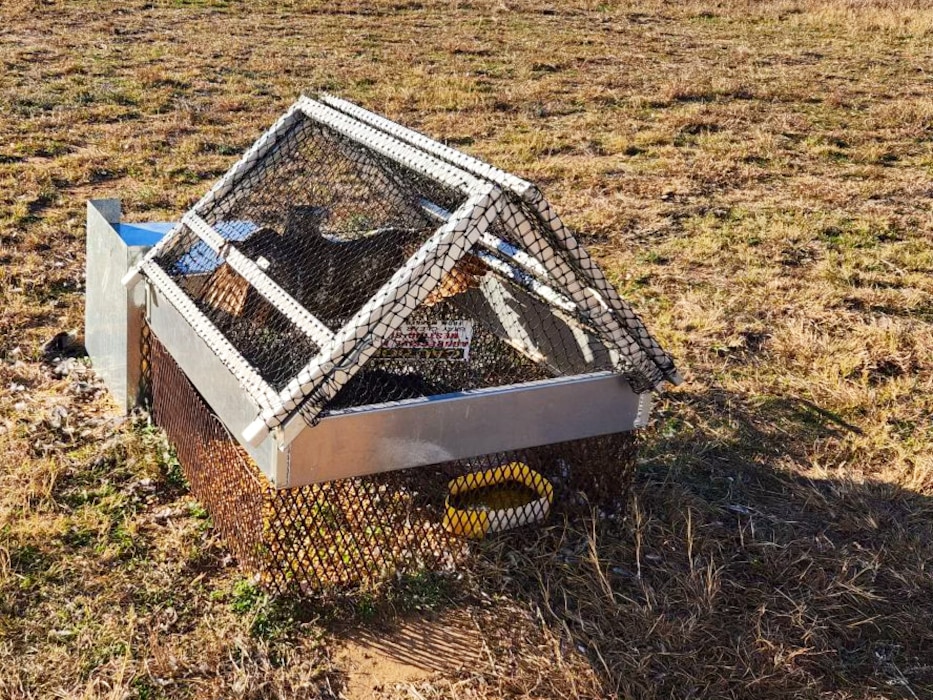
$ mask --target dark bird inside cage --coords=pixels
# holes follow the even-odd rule
[[[355,231],[330,231],[327,226],[329,212],[324,208],[312,206],[297,206],[290,209],[281,233],[271,226],[258,228],[244,240],[233,243],[239,251],[257,263],[273,281],[328,326],[337,327],[359,310],[430,235],[430,229],[391,226]],[[246,280],[224,263],[213,272],[207,284],[205,300],[210,307],[237,318],[249,315],[252,321],[261,324],[265,322],[272,307]],[[468,254],[462,258],[425,300],[428,307],[477,285],[488,269],[477,257]]]

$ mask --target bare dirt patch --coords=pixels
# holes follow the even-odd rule
[[[485,662],[484,656],[488,651],[482,634],[467,610],[445,610],[437,614],[409,616],[384,629],[357,629],[336,643],[335,668],[346,676],[345,694],[349,700],[360,700],[393,690],[396,686],[424,681],[436,676],[453,675],[478,671]]]

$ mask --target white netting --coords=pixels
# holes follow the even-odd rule
[[[235,375],[262,413],[247,434],[254,442],[298,412],[309,421],[336,409],[603,370],[622,372],[639,392],[678,377],[671,361],[533,185],[346,102],[325,96],[322,104],[303,97],[183,219],[181,224],[145,258],[139,270],[161,291]]]

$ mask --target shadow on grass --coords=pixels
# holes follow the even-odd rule
[[[646,436],[643,457],[624,523],[598,517],[540,531],[538,544],[513,550],[505,541],[491,550],[485,579],[499,582],[499,591],[539,607],[552,627],[569,637],[567,648],[581,650],[591,662],[605,695],[642,698],[933,697],[933,577],[933,498],[889,484],[801,476],[796,469],[846,453],[845,435],[860,428],[808,401],[777,396],[752,403],[722,392],[703,394],[680,392],[661,407],[657,424]]]
[[[801,470],[820,462],[827,468],[856,457],[846,440],[862,428],[811,402],[791,397],[766,397],[753,402],[721,391],[674,393],[657,410],[655,425],[644,435],[641,464],[629,497],[626,517],[610,517],[595,504],[582,517],[553,518],[548,526],[489,540],[464,578],[432,574],[408,577],[372,593],[332,599],[270,601],[269,630],[292,629],[295,622],[315,620],[335,635],[403,664],[459,677],[461,697],[472,687],[545,697],[722,698],[852,697],[933,698],[933,577],[933,498],[889,484],[802,476]],[[450,615],[469,610],[473,621],[449,624]],[[489,665],[474,653],[478,645],[498,660]],[[587,668],[589,681],[575,669]]]

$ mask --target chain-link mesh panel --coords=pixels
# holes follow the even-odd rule
[[[137,399],[137,404],[143,406],[150,406],[152,397],[151,390],[152,377],[151,362],[152,349],[151,351],[152,334],[148,324],[143,323],[141,328],[139,337],[140,341],[139,349],[140,353],[140,372]]]
[[[550,221],[545,217],[554,214],[543,199],[543,211],[511,192],[504,192],[503,211],[493,230],[506,245],[483,255],[494,255],[511,266],[521,268],[521,276],[511,275],[510,280],[540,298],[543,303],[563,309],[572,315],[578,324],[600,338],[608,346],[619,350],[618,366],[614,368],[624,374],[638,391],[651,389],[666,378],[666,371],[673,371],[673,363],[649,335],[642,322],[629,305],[624,303],[614,306],[607,302],[609,287],[595,263],[557,219]],[[512,246],[520,253],[511,255],[502,252]],[[531,260],[530,264],[522,265],[524,256]]]
[[[195,390],[177,364],[153,335],[150,341],[150,361],[152,381],[153,417],[157,424],[164,429],[173,446],[193,494],[208,510],[217,529],[242,566],[251,571],[261,571],[265,566],[266,554],[262,539],[262,526],[269,485],[258,469]]]
[[[320,347],[227,263],[223,262],[215,252],[185,225],[177,235],[175,243],[163,253],[159,262],[175,279],[207,318],[274,389],[279,390],[319,353]],[[231,235],[239,235],[231,228]]]
[[[400,575],[453,569],[468,564],[476,542],[484,538],[546,524],[557,512],[595,506],[607,513],[620,513],[634,472],[636,443],[633,433],[622,433],[289,489],[276,490],[223,427],[168,353],[153,337],[151,353],[155,418],[174,446],[193,494],[208,508],[215,526],[246,571],[257,574],[265,586],[276,592],[310,592],[371,586]]]

